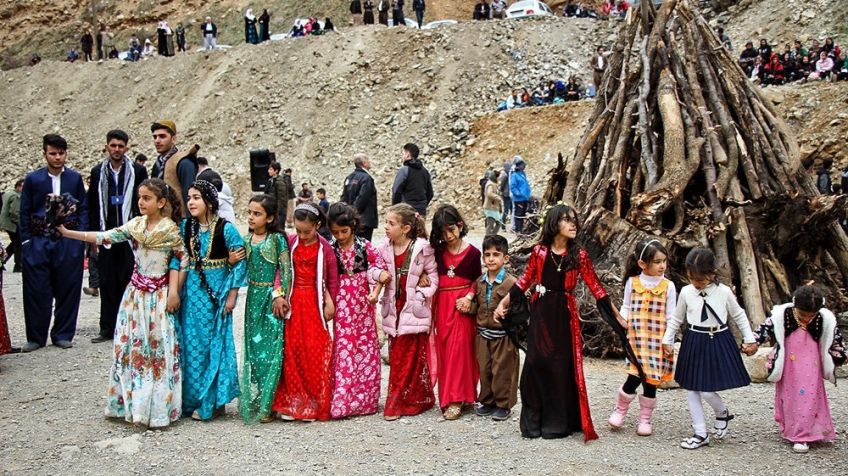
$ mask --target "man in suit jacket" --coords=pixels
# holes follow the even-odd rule
[[[92,168],[88,193],[89,217],[90,229],[97,231],[104,231],[126,224],[130,219],[139,215],[138,204],[138,187],[148,176],[146,167],[133,162],[127,154],[129,137],[127,133],[121,130],[112,130],[106,134],[108,158]],[[129,242],[112,244],[109,249],[99,246],[97,265],[100,275],[105,278],[100,281],[100,333],[91,340],[95,343],[112,341],[118,312],[124,291],[130,281],[134,266],[134,257]]]
[[[43,155],[47,165],[28,174],[25,179],[21,199],[21,210],[19,226],[23,249],[23,295],[27,342],[22,351],[30,352],[46,345],[55,301],[55,321],[49,334],[54,345],[64,349],[70,348],[75,334],[79,307],[83,273],[84,243],[66,238],[54,238],[50,236],[46,220],[46,199],[49,194],[69,194],[79,201],[75,213],[67,218],[65,225],[68,229],[89,230],[87,200],[82,178],[78,172],[65,167],[68,146],[65,139],[55,134],[48,134],[43,137]]]
[[[341,200],[357,209],[362,221],[361,228],[355,234],[370,241],[372,240],[374,230],[378,224],[378,208],[377,193],[373,177],[367,172],[370,168],[370,159],[362,153],[354,155],[355,170],[345,180]]]

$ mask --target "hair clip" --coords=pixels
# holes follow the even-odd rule
[[[653,239],[651,240],[650,240],[644,245],[642,250],[639,256],[639,261],[643,261],[643,257],[644,253],[649,246],[653,243],[660,243],[658,239]]]
[[[303,203],[296,206],[294,210],[304,210],[318,217],[320,217],[320,213],[316,207],[315,206],[308,203]]]

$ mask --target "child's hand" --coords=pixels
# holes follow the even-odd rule
[[[392,279],[391,274],[386,271],[381,271],[377,281],[379,283],[384,285],[389,283]]]
[[[167,297],[166,308],[167,313],[175,313],[179,310],[181,302],[180,301],[180,295],[176,292],[169,292]]]
[[[239,249],[230,250],[228,258],[228,262],[231,267],[235,265],[246,257],[246,253],[245,248],[237,248]]]
[[[66,236],[68,231],[66,227],[62,224],[59,224],[56,229],[62,236]]]
[[[426,288],[430,286],[431,284],[428,275],[425,274],[420,277],[418,282],[417,287]]]
[[[237,297],[235,293],[231,293],[230,296],[229,294],[225,303],[224,310],[225,314],[232,314],[236,304],[236,297]]]
[[[465,296],[456,301],[455,307],[459,312],[467,314],[470,313],[472,305],[471,299]]]
[[[324,304],[324,313],[325,321],[329,321],[333,320],[335,313],[335,307],[331,299],[327,299]]]
[[[674,353],[674,345],[664,344],[663,345],[663,352],[665,357],[673,357]]]
[[[288,311],[289,305],[285,298],[280,296],[273,300],[273,304],[272,311],[275,317],[281,319],[285,317]]]
[[[758,349],[758,344],[756,343],[752,343],[744,344],[743,342],[742,347],[742,352],[749,356],[750,356],[756,353]]]
[[[372,305],[376,304],[378,300],[379,296],[379,290],[376,288],[369,293],[368,298],[369,303]]]

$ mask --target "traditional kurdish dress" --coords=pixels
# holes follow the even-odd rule
[[[380,355],[375,316],[375,306],[368,301],[370,286],[378,280],[381,273],[387,269],[386,264],[369,241],[356,236],[353,246],[347,250],[341,249],[336,241],[332,242],[338,263],[340,278],[340,289],[334,324],[335,335],[333,359],[333,366],[335,379],[331,410],[332,418],[343,418],[348,416],[373,414],[378,411],[380,388]]]
[[[2,270],[0,270],[0,356],[11,352],[12,348],[11,341],[6,318],[5,307],[2,291]],[[2,243],[0,245],[0,256],[4,255]]]
[[[243,362],[241,380],[241,393],[239,404],[240,413],[245,423],[254,423],[269,416],[282,369],[284,338],[284,320],[273,315],[273,300],[277,297],[286,297],[291,279],[291,264],[287,239],[282,233],[268,233],[264,240],[257,244],[252,244],[252,233],[245,236],[248,288],[246,302]],[[275,288],[275,281],[278,275],[280,279],[279,287]]]
[[[537,245],[531,254],[524,272],[511,291],[512,300],[519,293],[534,290],[531,300],[533,304],[528,337],[528,346],[524,367],[520,377],[520,387],[522,406],[520,421],[521,434],[526,437],[561,438],[582,430],[585,442],[598,438],[592,423],[583,371],[582,338],[577,304],[574,291],[580,276],[596,299],[600,313],[611,313],[611,305],[606,292],[597,277],[587,251],[580,249],[574,263],[569,267],[568,254],[556,255],[543,245]]]
[[[153,427],[163,427],[180,418],[182,407],[182,386],[180,356],[176,325],[176,317],[165,310],[169,286],[169,263],[173,260],[179,263],[178,268],[184,272],[188,265],[188,257],[177,226],[170,218],[162,218],[151,231],[147,230],[147,216],[135,217],[123,226],[104,232],[97,233],[97,244],[109,248],[113,244],[130,241],[135,260],[135,266],[130,282],[125,291],[119,308],[113,344],[114,359],[112,363],[107,394],[106,417],[124,418],[127,422]]]
[[[835,384],[834,366],[845,364],[846,360],[845,345],[834,315],[828,309],[821,309],[812,320],[804,326],[798,321],[792,304],[775,306],[771,316],[754,332],[760,344],[770,341],[774,345],[772,370],[767,380],[776,382],[775,389],[774,418],[779,424],[782,437],[794,443],[805,443],[821,441],[833,441],[836,435],[823,381],[828,380]]]
[[[674,312],[676,300],[676,290],[673,283],[662,276],[650,276],[643,274],[629,278],[625,287],[624,302],[621,313],[629,324],[627,335],[631,346],[645,374],[644,381],[651,385],[657,386],[662,382],[671,380],[673,376],[673,358],[664,356],[662,349],[662,339],[665,333],[666,321]],[[638,367],[627,359],[627,372],[636,377],[640,376]]]
[[[481,252],[476,248],[470,245],[456,255],[445,249],[436,256],[439,275],[439,286],[434,305],[435,334],[437,363],[439,406],[443,411],[452,403],[474,403],[477,398],[477,384],[479,380],[479,372],[474,345],[476,333],[476,315],[462,313],[455,308],[457,300],[467,295],[476,293],[476,280],[481,276]]]
[[[324,317],[323,309],[324,289],[329,287],[331,295],[339,293],[329,282],[325,285],[325,260],[324,247],[330,246],[322,237],[316,242],[305,246],[295,239],[291,244],[292,267],[291,314],[285,326],[285,342],[282,377],[277,389],[272,409],[285,416],[300,420],[329,420],[333,387],[332,362],[333,344],[329,326]],[[333,258],[332,267],[337,266]]]
[[[181,310],[181,335],[183,375],[183,413],[190,416],[196,411],[202,420],[212,419],[214,412],[239,396],[239,388],[236,353],[232,327],[232,314],[225,313],[225,303],[230,290],[246,286],[246,264],[244,260],[231,267],[227,261],[229,251],[245,247],[244,243],[235,226],[216,216],[210,223],[209,230],[199,232],[199,249],[192,249],[192,231],[188,226],[189,220],[183,220],[181,229],[190,257],[190,264],[183,291]],[[203,267],[199,271],[198,260]]]

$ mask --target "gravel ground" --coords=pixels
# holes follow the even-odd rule
[[[731,424],[730,438],[693,452],[677,448],[678,441],[692,433],[683,390],[660,391],[653,437],[636,437],[632,410],[626,429],[616,434],[608,430],[605,423],[616,390],[625,377],[618,361],[588,359],[585,366],[592,410],[600,440],[585,445],[580,435],[561,440],[529,440],[521,438],[518,428],[519,403],[510,421],[500,423],[468,414],[455,422],[444,421],[437,411],[388,423],[379,415],[322,423],[278,422],[246,427],[238,417],[235,403],[228,406],[228,416],[205,424],[185,419],[165,430],[149,431],[103,417],[104,394],[110,355],[110,344],[91,344],[88,340],[98,332],[98,299],[83,296],[75,347],[66,351],[50,346],[30,354],[0,356],[0,474],[112,474],[116,464],[127,474],[288,474],[311,473],[363,474],[472,474],[570,474],[681,473],[845,474],[848,433],[848,392],[845,385],[827,387],[838,433],[836,443],[814,446],[808,455],[796,455],[780,437],[772,418],[773,386],[761,384],[722,393],[737,417]],[[24,331],[20,274],[6,273],[4,291],[8,318],[15,345],[24,344]],[[236,340],[241,342],[243,323],[243,309],[235,315]],[[383,368],[384,390],[388,371],[388,367]]]

